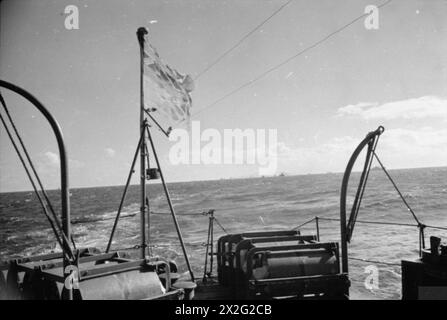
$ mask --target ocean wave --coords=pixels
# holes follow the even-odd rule
[[[74,225],[80,224],[84,224],[102,221],[113,220],[116,218],[116,213],[112,214],[103,214],[98,216],[96,215],[91,215],[87,216],[77,217],[71,219],[71,223]],[[136,213],[121,213],[120,215],[120,219],[128,218],[136,216]]]
[[[183,183],[172,185],[174,203],[186,245],[195,271],[203,269],[204,249],[202,243],[206,241],[209,218],[204,215],[188,215],[216,208],[215,215],[226,231],[232,233],[254,230],[290,229],[314,217],[328,215],[338,219],[340,176],[321,175],[317,177],[312,176],[290,177],[286,179],[254,179]],[[46,220],[33,201],[25,202],[32,196],[19,194],[2,195],[0,222],[1,234],[0,251],[3,260],[10,257],[46,253],[59,249]],[[106,246],[122,192],[122,187],[73,189],[72,210],[73,235],[79,247],[88,246],[102,249]],[[403,257],[417,257],[418,239],[417,229],[358,224],[350,248],[353,255],[385,261],[397,261]],[[447,170],[432,175],[426,174],[430,169],[415,171],[409,171],[404,174],[395,175],[400,188],[423,222],[438,225],[447,225],[445,214]],[[185,265],[175,229],[161,187],[151,187],[149,194],[151,198],[151,223],[150,242],[154,254],[177,260],[181,271],[185,271]],[[372,179],[368,184],[359,214],[359,219],[390,221],[412,221],[395,190],[386,180]],[[114,240],[113,249],[131,247],[139,243],[139,187],[131,186],[126,204],[123,209]],[[373,294],[382,297],[397,297],[396,291],[400,284],[399,275],[393,268],[386,268],[383,277],[384,289]],[[339,241],[339,222],[321,220],[320,233],[324,241]],[[365,293],[362,283],[364,279],[364,263],[352,262],[351,275],[355,281],[352,289]],[[315,234],[315,224],[310,224],[302,230],[307,234]],[[356,189],[351,187],[348,202],[352,205]],[[215,224],[215,239],[225,233]],[[430,235],[436,233],[430,229]]]

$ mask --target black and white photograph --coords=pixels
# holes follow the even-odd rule
[[[447,0],[0,0],[0,300],[171,300],[167,302],[151,302],[151,306],[162,306],[171,317],[275,316],[283,304],[292,309],[307,300],[447,300]]]

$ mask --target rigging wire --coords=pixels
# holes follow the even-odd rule
[[[44,214],[49,222],[56,239],[61,248],[64,250],[64,244],[54,223],[50,216],[42,198],[41,197],[37,189],[36,185],[26,164],[20,152],[16,143],[13,138],[11,133],[3,117],[0,112],[0,119],[15,150],[21,162],[30,181],[34,191],[42,207]],[[71,250],[67,251],[71,253]]]
[[[393,266],[401,266],[401,264],[399,263],[395,263],[383,261],[372,260],[361,258],[353,257],[349,257],[350,260],[354,260],[367,263],[371,263],[384,265]]]
[[[238,47],[249,37],[256,31],[276,15],[284,8],[292,2],[294,0],[289,0],[284,4],[282,5],[274,12],[268,17],[259,24],[256,27],[246,34],[237,42],[231,47],[228,49],[211,63],[203,70],[199,72],[197,76],[195,76],[194,80],[197,80],[204,74],[217,64],[226,56],[231,52]]]
[[[377,221],[372,221],[358,220],[355,222],[367,224],[386,225],[392,226],[411,227],[418,227],[418,225],[412,224],[395,222]],[[341,220],[338,218],[320,218],[320,220],[332,221],[336,221],[338,222]]]
[[[393,226],[410,227],[416,227],[420,226],[417,224],[413,224],[396,222],[376,221],[372,221],[358,220],[355,222],[360,223],[368,224],[385,225]],[[313,218],[293,228],[292,229],[292,230],[296,230],[301,228],[302,227],[307,225],[310,223],[315,221],[316,217]],[[338,218],[331,218],[318,216],[318,219],[328,221],[338,222],[341,220]],[[425,225],[426,228],[441,230],[447,230],[447,227],[429,225]]]
[[[411,213],[413,217],[419,226],[423,225],[419,220],[415,213],[410,206],[401,192],[392,178],[379,158],[375,151],[373,151],[373,154],[376,159],[384,172],[392,184],[398,194],[410,213]]]
[[[364,169],[361,176],[360,182],[351,212],[351,215],[349,219],[347,228],[348,242],[352,236],[352,235],[361,205],[364,194],[369,176],[372,163],[375,158],[371,155],[375,152],[380,136],[374,136],[373,140],[368,143],[368,149]]]
[[[43,195],[53,217],[55,223],[60,233],[63,233],[63,229],[50,200],[47,194],[30,156],[24,143],[10,114],[9,110],[3,97],[0,92],[0,102],[4,110],[16,136],[19,142],[31,169],[33,173]],[[76,249],[76,244],[75,244],[73,236],[71,236],[71,241],[73,245],[74,249]]]
[[[222,225],[217,219],[217,218],[214,217],[214,219],[220,228],[227,234],[229,233],[226,231],[226,230]]]
[[[330,33],[321,39],[307,47],[301,50],[292,56],[278,64],[265,71],[256,77],[234,89],[203,108],[192,114],[192,117],[195,116],[212,107],[248,86],[249,86],[263,78],[267,75],[291,61],[323,43],[335,35],[346,29],[358,21],[370,15],[371,13],[372,12],[365,13],[357,17],[341,27],[334,31]],[[379,8],[386,6],[394,0],[387,0],[387,1],[377,6]]]

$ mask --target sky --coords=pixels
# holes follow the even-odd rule
[[[447,0],[394,0],[379,10],[379,29],[367,30],[362,19],[256,82],[193,117],[203,129],[276,129],[278,144],[278,173],[301,174],[343,171],[354,148],[367,133],[382,124],[386,129],[376,150],[387,168],[447,166],[447,86]],[[36,96],[54,115],[60,124],[67,144],[70,169],[70,186],[75,187],[118,185],[124,184],[138,139],[139,117],[139,50],[135,32],[141,25],[148,28],[152,45],[156,47],[163,60],[181,72],[195,76],[287,1],[247,0],[216,1],[194,0],[147,1],[91,0],[3,0],[0,5],[0,78],[21,86]],[[364,13],[366,5],[380,5],[385,0],[318,0],[314,1],[294,0],[196,81],[193,93],[193,114],[238,87]],[[49,188],[59,188],[57,146],[48,126],[39,114],[26,102],[3,90],[2,92],[45,185]],[[258,166],[249,164],[173,165],[167,156],[173,144],[157,131],[152,131],[167,181],[185,181],[258,176]],[[0,128],[0,192],[29,190],[30,186],[3,128]],[[79,30],[67,30],[64,24],[68,4],[79,7]]]

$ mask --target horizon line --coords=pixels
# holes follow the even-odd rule
[[[287,177],[293,177],[313,175],[341,174],[345,171],[328,171],[324,172],[304,173],[289,173],[282,171],[277,174],[266,176],[245,176],[225,178],[200,179],[196,180],[177,180],[166,183],[169,184],[182,183],[205,182],[213,181],[230,180],[256,179],[265,178],[271,178],[280,177],[280,174],[284,174],[286,178]],[[85,186],[77,186],[69,187],[70,190],[79,189],[108,188],[106,187],[123,187],[124,185],[123,183],[118,185],[107,185]],[[414,167],[406,167],[387,169],[388,171],[405,170],[424,169],[447,168],[447,164],[443,166]],[[13,193],[21,193],[30,192],[34,193],[34,190],[31,190],[22,190],[0,191],[0,195],[4,194]],[[45,189],[45,191],[57,191],[61,188],[54,188],[52,189]],[[153,185],[162,184],[160,180],[155,183],[152,183]],[[138,186],[141,184],[137,183],[135,184],[131,184],[128,186]],[[353,173],[357,173],[362,171],[352,171]],[[378,168],[382,170],[379,166]]]

